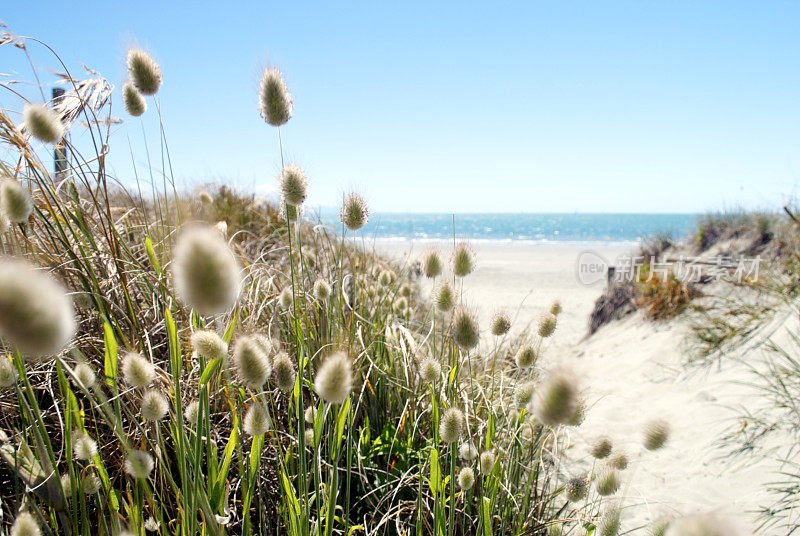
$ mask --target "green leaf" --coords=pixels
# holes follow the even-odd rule
[[[438,452],[436,448],[431,448],[430,455],[431,474],[429,484],[433,493],[437,493],[444,490],[441,476],[441,471]]]
[[[105,349],[104,370],[107,383],[111,386],[115,386],[118,372],[118,346],[112,328],[108,322],[104,319],[103,324]]]
[[[146,251],[149,259],[155,270],[158,275],[161,275],[161,268],[155,253],[152,242],[149,237],[145,238]]]
[[[336,425],[336,432],[335,441],[336,449],[338,452],[338,446],[340,445],[346,421],[348,420],[350,405],[350,398],[348,397],[342,405],[339,410],[338,417]]]
[[[494,414],[490,414],[488,419],[487,430],[485,441],[485,449],[489,451],[492,447],[493,441],[495,434],[496,427]]]
[[[199,383],[201,385],[205,385],[215,373],[219,369],[222,362],[222,357],[211,360],[208,364],[207,364],[200,378]]]

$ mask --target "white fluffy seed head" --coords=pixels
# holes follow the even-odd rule
[[[92,495],[98,493],[101,488],[102,483],[99,477],[94,472],[90,472],[85,474],[82,479],[81,483],[81,487],[85,495]]]
[[[333,404],[341,404],[349,396],[352,389],[353,381],[352,365],[351,361],[347,355],[341,352],[336,352],[326,358],[317,372],[314,384],[316,392],[327,402]]]
[[[130,81],[123,83],[122,90],[123,104],[128,114],[135,117],[138,117],[144,114],[147,108],[147,104],[145,99],[142,95]]]
[[[60,480],[61,487],[65,497],[69,499],[72,495],[72,479],[69,473],[64,473],[66,474],[61,475]]]
[[[228,346],[216,332],[209,330],[198,330],[193,333],[190,340],[192,348],[201,356],[208,361],[218,358],[227,358]]]
[[[661,419],[656,419],[646,424],[644,428],[644,445],[647,450],[657,450],[663,447],[666,443],[669,437],[670,430],[669,425],[667,422]]]
[[[293,103],[291,95],[288,90],[282,73],[278,69],[270,68],[266,68],[260,81],[259,96],[259,103],[260,113],[262,117],[268,124],[278,127],[286,123],[291,118],[293,109]]]
[[[314,295],[318,300],[323,301],[327,300],[331,293],[331,288],[330,284],[326,280],[319,279],[315,281],[313,289]]]
[[[422,259],[422,266],[423,272],[427,278],[434,278],[440,276],[443,270],[443,265],[441,257],[437,249],[430,249],[424,253]]]
[[[441,365],[438,361],[431,357],[426,357],[421,362],[419,366],[419,372],[420,376],[425,383],[434,383],[440,379],[442,371]]]
[[[281,292],[279,296],[279,303],[281,308],[286,311],[290,311],[293,303],[293,292],[292,287],[289,286],[284,288]]]
[[[439,428],[440,438],[447,443],[452,443],[457,441],[461,436],[464,425],[464,414],[457,408],[451,407],[442,416]]]
[[[459,447],[459,457],[464,460],[469,461],[475,460],[478,455],[478,451],[474,444],[470,442],[464,442]]]
[[[576,427],[581,425],[585,419],[587,410],[585,400],[581,397],[579,397],[575,410],[569,420],[565,424]]]
[[[3,179],[0,183],[0,211],[7,217],[10,222],[18,223],[22,223],[28,220],[33,208],[33,204],[29,192],[19,181],[11,179]]]
[[[198,198],[201,204],[205,206],[210,206],[214,204],[214,198],[207,190],[203,190],[198,193]]]
[[[150,96],[156,94],[161,86],[163,77],[159,66],[151,56],[141,49],[130,49],[127,55],[127,65],[130,79],[133,85],[141,94]]]
[[[619,508],[615,506],[611,506],[603,514],[597,527],[597,532],[598,536],[617,536],[620,528],[620,515],[621,513]]]
[[[494,452],[490,450],[491,451],[485,451],[481,453],[479,462],[480,468],[480,472],[485,476],[489,475],[492,471],[495,463],[496,457]]]
[[[44,105],[31,103],[24,106],[23,113],[25,127],[34,137],[43,142],[53,144],[58,144],[63,138],[65,131],[64,125],[56,113],[51,109]]]
[[[380,272],[378,279],[379,279],[379,283],[383,286],[388,286],[392,284],[396,279],[396,274],[391,270],[386,269]]]
[[[273,374],[275,382],[279,389],[286,392],[290,391],[294,388],[296,381],[296,373],[294,365],[286,352],[280,352],[273,358]]]
[[[620,486],[620,481],[617,471],[611,468],[606,468],[598,475],[595,483],[598,494],[602,496],[608,496],[616,493]]]
[[[305,443],[308,446],[313,447],[315,438],[315,434],[313,426],[305,429],[304,435]]]
[[[529,344],[523,344],[515,355],[515,362],[518,367],[523,368],[528,368],[533,366],[538,358],[538,354],[533,346]]]
[[[608,462],[610,466],[618,470],[622,471],[627,469],[629,461],[627,455],[621,452],[617,452],[612,454]]]
[[[527,381],[517,386],[514,394],[516,403],[519,408],[523,408],[527,406],[530,402],[534,393],[535,389],[535,381]]]
[[[538,324],[538,333],[540,337],[545,338],[550,337],[554,332],[556,328],[557,322],[556,316],[551,313],[543,314],[539,319]]]
[[[137,352],[129,352],[123,357],[122,364],[122,372],[124,381],[131,387],[138,388],[149,386],[153,381],[155,377],[155,367],[150,361]]]
[[[551,315],[558,316],[562,311],[562,306],[560,301],[555,299],[551,305],[551,306],[549,311]]]
[[[161,420],[165,418],[169,410],[169,403],[164,395],[155,389],[153,389],[146,392],[142,399],[140,411],[142,416],[145,420],[153,422]]]
[[[0,387],[5,388],[13,386],[16,381],[18,376],[17,371],[11,360],[6,357],[7,356],[0,355]]]
[[[462,307],[455,311],[452,321],[452,336],[455,343],[463,350],[470,350],[478,345],[480,337],[478,322],[473,312],[463,307]]]
[[[256,436],[264,434],[270,429],[270,420],[268,411],[264,404],[260,401],[256,401],[249,407],[245,415],[243,423],[244,429],[247,434],[251,436]]]
[[[75,430],[73,433],[73,453],[78,460],[90,460],[97,454],[98,450],[97,443],[84,432],[80,430]]]
[[[129,454],[125,462],[124,467],[125,471],[134,479],[146,479],[149,477],[155,466],[153,457],[147,452],[140,450],[132,450]]]
[[[235,304],[240,293],[241,279],[239,263],[225,240],[214,227],[206,226],[196,226],[185,230],[179,236],[172,268],[177,294],[182,301],[203,315],[215,315],[225,311]]]
[[[458,481],[459,487],[463,490],[468,490],[472,488],[475,482],[475,477],[474,470],[470,467],[463,467],[459,472],[458,477]]]
[[[308,181],[306,174],[300,167],[294,164],[290,164],[285,166],[278,177],[279,187],[285,203],[292,206],[297,206],[302,205],[307,195]]]
[[[26,511],[24,511],[19,513],[15,519],[10,532],[10,536],[41,536],[41,530],[38,523],[32,514]]]
[[[59,353],[73,337],[76,329],[76,323],[71,302],[64,288],[48,274],[35,268],[26,261],[7,259],[0,261],[0,336],[27,356],[37,358]]]
[[[497,312],[493,317],[491,323],[491,330],[492,334],[496,336],[500,336],[504,335],[510,331],[511,325],[511,320],[508,314],[504,312]]]
[[[444,312],[450,311],[454,307],[456,298],[455,293],[449,282],[443,281],[437,288],[434,295],[434,301],[436,306],[439,311]]]
[[[304,416],[305,423],[312,424],[315,422],[316,416],[317,411],[315,406],[310,406],[305,409]]]
[[[567,498],[570,502],[576,502],[585,498],[588,493],[588,484],[586,479],[581,477],[575,477],[568,480],[565,486],[565,490]]]
[[[550,426],[568,423],[575,411],[579,400],[579,391],[577,381],[571,373],[562,370],[552,372],[536,393],[534,401],[534,411],[537,418],[543,423]]]
[[[187,422],[192,426],[196,426],[199,413],[199,404],[197,400],[194,400],[187,405],[184,411],[184,417]]]
[[[96,374],[93,368],[89,364],[82,362],[76,365],[73,370],[76,381],[81,385],[87,389],[92,388],[96,382]]]
[[[597,459],[603,459],[609,456],[613,448],[613,444],[611,440],[608,436],[603,435],[594,440],[591,445],[590,452],[593,457]]]
[[[146,531],[151,532],[155,532],[159,530],[160,524],[154,517],[150,516],[145,520],[144,527]]]
[[[233,362],[240,382],[247,387],[254,389],[259,389],[264,385],[272,372],[272,365],[269,358],[262,345],[254,338],[250,336],[242,336],[236,341],[233,351]]]
[[[340,212],[340,217],[341,221],[346,228],[353,231],[359,230],[367,223],[369,216],[369,211],[365,201],[361,196],[355,193],[350,193],[345,199]]]
[[[452,255],[453,273],[458,277],[464,277],[470,274],[474,268],[474,255],[471,248],[465,243],[460,243],[455,248]]]

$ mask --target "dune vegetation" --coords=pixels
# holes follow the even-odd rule
[[[451,252],[429,250],[420,260],[419,273],[375,255],[358,232],[370,216],[366,203],[356,192],[344,197],[339,233],[303,216],[303,203],[314,182],[300,166],[286,161],[277,178],[281,199],[273,204],[218,184],[190,193],[176,187],[165,131],[149,145],[161,149],[135,186],[109,174],[104,162],[119,126],[112,129],[113,84],[95,72],[78,79],[53,51],[53,60],[68,91],[56,101],[30,102],[8,80],[0,85],[17,107],[0,110],[2,243],[4,256],[0,264],[0,333],[5,355],[0,361],[0,496],[3,506],[2,529],[16,536],[43,534],[107,535],[150,534],[430,535],[615,534],[637,529],[674,534],[730,534],[723,520],[710,516],[652,520],[652,527],[625,526],[625,504],[630,475],[651,451],[668,447],[670,424],[656,419],[641,428],[641,452],[629,458],[600,437],[585,456],[592,471],[580,473],[561,461],[588,408],[581,382],[568,370],[538,365],[558,327],[558,302],[525,337],[509,337],[510,319],[502,314],[483,327],[460,299],[476,261],[468,244],[454,244]],[[143,114],[160,114],[161,68],[146,51],[132,49],[127,56],[128,79],[119,84],[127,122]],[[266,69],[255,97],[265,122],[264,138],[283,159],[280,131],[292,118],[292,98],[281,71]],[[66,173],[50,172],[49,154],[63,143],[71,159]],[[19,51],[47,45],[4,32],[0,42]],[[416,277],[435,279],[432,300],[421,298]],[[84,128],[85,147],[72,146],[70,132]]]

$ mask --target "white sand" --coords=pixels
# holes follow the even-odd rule
[[[756,399],[752,387],[745,384],[753,379],[744,366],[727,359],[724,368],[684,368],[684,336],[688,328],[682,320],[657,325],[635,315],[601,328],[596,334],[586,340],[588,316],[604,284],[588,287],[578,283],[575,270],[580,248],[556,246],[517,246],[477,245],[478,268],[465,281],[465,300],[477,309],[483,327],[498,308],[517,313],[516,329],[520,329],[546,311],[553,299],[559,298],[564,306],[557,331],[545,349],[544,366],[565,365],[573,369],[581,379],[590,408],[586,421],[571,437],[572,445],[567,452],[573,472],[589,471],[587,443],[599,434],[611,435],[616,447],[628,453],[632,461],[624,476],[625,515],[623,530],[642,528],[656,516],[713,511],[728,515],[745,531],[752,534],[759,522],[753,510],[771,503],[764,486],[776,478],[777,464],[759,459],[743,466],[741,459],[730,459],[728,447],[719,441],[723,434],[737,426],[734,407],[763,402]],[[657,452],[641,451],[641,425],[652,418],[662,418],[670,422],[673,432],[667,447]],[[402,258],[406,254],[415,259],[428,245],[382,244],[377,250]],[[610,260],[626,250],[606,247],[599,252]],[[484,340],[493,337],[485,332]]]

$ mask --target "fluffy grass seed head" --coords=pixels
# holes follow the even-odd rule
[[[282,309],[286,311],[290,311],[294,300],[292,287],[288,286],[283,289],[279,295],[279,304]]]
[[[92,471],[87,473],[82,477],[81,484],[81,488],[86,495],[93,495],[99,492],[102,484],[100,479],[96,473]]]
[[[299,205],[295,206],[287,203],[283,195],[281,194],[279,203],[280,207],[279,212],[279,219],[282,221],[288,221],[291,223],[297,222],[302,216],[304,212],[304,209],[303,205]]]
[[[350,193],[345,199],[340,212],[340,217],[341,221],[348,230],[355,231],[361,229],[367,222],[369,218],[369,211],[365,201],[361,196],[355,193]]]
[[[428,278],[434,278],[440,276],[443,270],[443,264],[439,251],[434,249],[429,249],[423,254],[422,261],[422,268],[424,275]]]
[[[698,514],[680,518],[670,521],[665,531],[665,536],[737,536],[741,533],[726,519],[716,514]]]
[[[243,423],[244,429],[247,434],[253,437],[264,434],[270,429],[270,420],[268,411],[264,404],[260,401],[256,401],[248,409],[245,415]]]
[[[514,395],[517,407],[522,408],[526,407],[530,403],[534,393],[536,385],[534,381],[527,381],[517,386],[515,390]]]
[[[0,355],[0,388],[5,388],[12,387],[17,380],[18,377],[17,370],[12,362],[6,356]]]
[[[0,261],[0,337],[17,348],[25,355],[37,358],[59,353],[73,337],[76,329],[76,323],[71,301],[62,286],[50,275],[21,260],[6,259]]]
[[[552,303],[549,311],[551,315],[558,316],[562,311],[562,306],[560,301],[556,299]]]
[[[575,410],[570,418],[566,423],[569,426],[577,427],[581,425],[584,421],[586,416],[587,409],[585,401],[583,397],[579,397]]]
[[[160,67],[151,56],[141,49],[130,49],[127,55],[127,65],[130,79],[133,85],[141,94],[151,96],[156,94],[161,86],[163,77]]]
[[[588,484],[586,479],[581,477],[573,477],[568,480],[565,486],[565,490],[567,498],[570,502],[576,502],[585,498],[588,493]]]
[[[467,244],[462,242],[455,247],[452,254],[453,273],[458,277],[464,277],[470,274],[474,268],[474,254],[471,248]]]
[[[316,419],[317,411],[315,406],[310,406],[304,410],[304,418],[305,422],[309,424],[313,424]]]
[[[459,457],[466,461],[472,461],[476,459],[478,455],[477,449],[473,443],[469,442],[464,442],[459,447]]]
[[[178,240],[172,268],[177,294],[181,300],[202,315],[215,315],[229,309],[238,299],[241,283],[241,276],[239,264],[228,244],[215,228],[208,226],[194,226],[181,232]]]
[[[616,505],[612,505],[604,512],[597,527],[597,532],[598,536],[617,536],[620,529],[620,523],[621,509]]]
[[[542,423],[551,426],[567,423],[575,412],[579,399],[579,391],[576,379],[571,373],[563,370],[552,371],[549,376],[537,391],[534,401],[534,412],[536,416]]]
[[[327,357],[317,372],[314,384],[316,392],[327,402],[333,404],[341,404],[349,395],[352,389],[353,381],[352,365],[350,360],[346,354],[338,352]]]
[[[154,389],[146,391],[142,398],[140,411],[142,416],[145,420],[153,422],[161,420],[165,418],[169,410],[169,403],[164,395],[160,392]]]
[[[595,484],[598,494],[602,496],[608,496],[616,493],[620,486],[620,480],[617,471],[611,468],[606,468],[598,475]]]
[[[201,356],[208,361],[219,358],[226,358],[228,353],[228,345],[217,333],[211,330],[199,330],[192,333],[190,341],[192,348]]]
[[[90,460],[97,454],[98,450],[97,443],[84,432],[76,429],[73,433],[73,452],[75,457],[79,460]]]
[[[196,425],[199,414],[199,404],[197,400],[192,400],[186,407],[184,411],[184,417],[187,422],[191,425]]]
[[[515,356],[515,363],[520,368],[529,368],[533,366],[538,358],[538,354],[533,346],[529,344],[523,344],[519,349]]]
[[[279,352],[273,359],[273,374],[276,384],[282,391],[287,392],[291,391],[294,388],[296,380],[296,372],[293,364],[286,352]]]
[[[464,415],[462,411],[455,407],[451,407],[442,416],[439,429],[441,440],[447,443],[454,443],[460,438],[464,425]]]
[[[150,532],[154,532],[158,531],[160,527],[160,524],[154,517],[150,516],[144,521],[144,527],[146,531]]]
[[[618,470],[622,471],[627,469],[629,462],[628,458],[626,454],[621,452],[616,452],[611,455],[608,462],[610,466]]]
[[[293,101],[286,84],[283,75],[278,69],[272,68],[266,68],[260,81],[259,94],[259,103],[260,113],[263,119],[269,124],[273,126],[278,127],[288,122],[292,115],[293,107]]]
[[[646,424],[644,428],[644,439],[643,443],[646,449],[651,451],[660,449],[665,445],[669,438],[670,428],[668,423],[661,419],[656,419]]]
[[[396,279],[396,274],[391,270],[387,270],[380,271],[379,278],[379,283],[383,286],[388,286],[392,284]]]
[[[207,190],[203,190],[198,193],[198,198],[200,202],[203,206],[210,206],[214,204],[214,198]]]
[[[478,322],[473,312],[463,307],[462,307],[455,311],[452,321],[452,336],[455,343],[463,350],[470,350],[478,345],[480,337]]]
[[[555,315],[551,313],[543,314],[539,319],[538,324],[538,333],[540,337],[545,338],[550,337],[555,331],[557,323],[557,319]]]
[[[88,363],[82,362],[76,365],[73,370],[77,382],[85,388],[88,389],[92,388],[96,382],[96,374],[93,368]]]
[[[42,104],[31,103],[25,105],[23,109],[23,115],[26,129],[36,138],[44,143],[57,144],[61,141],[65,133],[65,127],[61,120],[53,110]]]
[[[393,306],[394,312],[400,315],[405,314],[409,307],[408,299],[404,297],[400,297],[395,300]]]
[[[488,476],[492,471],[494,467],[496,458],[494,451],[489,450],[481,453],[479,463],[480,471],[484,476]]]
[[[655,519],[650,523],[648,530],[650,536],[665,536],[666,531],[670,525],[671,519],[667,517],[662,516]]]
[[[315,432],[313,427],[307,427],[304,433],[305,444],[308,446],[312,446],[314,445],[315,437]]]
[[[137,352],[129,352],[123,357],[122,364],[122,373],[124,381],[131,387],[138,388],[149,386],[153,381],[155,377],[155,367],[150,361]]]
[[[399,295],[403,297],[409,298],[412,294],[412,290],[411,286],[407,284],[403,284],[400,288],[398,292]]]
[[[437,309],[442,312],[450,311],[455,306],[456,297],[455,293],[449,282],[443,281],[437,288],[434,294],[434,301]]]
[[[288,164],[283,169],[278,177],[279,187],[285,203],[292,206],[297,206],[302,205],[307,195],[308,181],[306,174],[300,167],[294,164]]]
[[[10,222],[17,223],[22,223],[28,220],[33,208],[33,203],[28,191],[19,180],[5,179],[0,183],[0,211],[7,217]]]
[[[72,479],[69,473],[61,474],[60,481],[61,486],[65,497],[69,499],[72,495]]]
[[[500,336],[504,335],[510,331],[511,325],[511,320],[508,314],[504,312],[497,312],[493,317],[491,323],[491,330],[492,334],[496,336]]]
[[[133,478],[139,480],[147,479],[153,471],[155,465],[153,457],[147,452],[140,450],[132,450],[129,454],[124,464],[125,471]]]
[[[314,295],[318,300],[323,301],[327,300],[330,296],[332,291],[331,286],[328,282],[322,279],[319,279],[314,282],[313,291]]]
[[[9,219],[4,213],[0,212],[0,234],[1,234],[8,230],[11,224],[10,220]]]
[[[147,109],[147,104],[145,99],[142,95],[130,81],[126,81],[122,87],[122,96],[124,106],[128,114],[134,117],[138,117],[144,114]]]
[[[26,511],[24,511],[19,513],[15,519],[10,531],[10,536],[41,536],[41,530],[38,523],[32,514]]]
[[[431,357],[426,357],[420,362],[419,371],[420,376],[425,383],[436,383],[441,377],[442,370],[441,365],[437,360]]]
[[[472,488],[475,482],[475,477],[474,470],[470,467],[462,467],[458,475],[458,482],[459,486],[462,490],[466,491]]]
[[[233,362],[240,382],[247,387],[254,389],[259,389],[264,385],[272,372],[272,366],[269,357],[257,340],[250,336],[242,336],[237,339],[233,349]]]
[[[613,448],[613,444],[611,440],[608,436],[603,435],[594,440],[591,445],[590,452],[593,457],[597,459],[606,459],[611,453]]]

